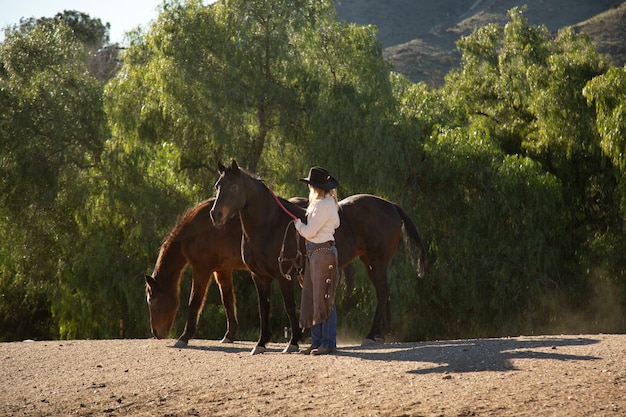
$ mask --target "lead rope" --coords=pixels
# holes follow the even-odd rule
[[[279,269],[281,273],[287,280],[292,281],[292,272],[295,270],[299,278],[300,284],[302,286],[303,279],[302,274],[304,269],[299,262],[303,256],[300,250],[300,239],[297,230],[295,230],[296,244],[296,256],[293,258],[284,258],[285,244],[290,225],[294,224],[294,230],[295,228],[295,221],[297,217],[285,208],[271,188],[267,187],[267,188],[281,209],[292,218],[285,229],[279,257],[278,256]],[[286,273],[283,270],[283,262],[287,261],[291,261],[291,265]]]
[[[276,202],[283,211],[295,221],[297,218],[295,215],[288,211],[280,201],[276,195],[271,188],[267,187],[268,190],[275,200]]]

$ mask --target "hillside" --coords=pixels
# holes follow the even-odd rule
[[[468,35],[477,28],[493,22],[503,24],[508,21],[507,11],[514,7],[528,5],[527,15],[530,25],[544,25],[555,34],[561,27],[572,26],[589,35],[601,53],[610,54],[613,65],[623,65],[626,61],[626,4],[615,0],[542,0],[533,2],[520,0],[478,0],[473,3],[461,0],[445,0],[437,2],[402,0],[390,0],[383,2],[375,0],[343,0],[337,7],[340,19],[360,24],[372,24],[378,26],[378,37],[384,48],[383,54],[393,62],[397,71],[404,74],[415,82],[424,81],[432,85],[440,85],[449,70],[459,65],[460,55],[456,49],[455,42],[459,37]]]
[[[626,62],[626,1],[603,13],[602,13],[574,26],[575,30],[588,34],[600,52],[609,56],[612,58],[612,64],[616,66],[623,66]]]

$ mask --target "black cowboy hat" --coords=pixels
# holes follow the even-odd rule
[[[307,178],[302,178],[298,180],[301,181],[321,189],[328,191],[337,188],[339,185],[338,181],[333,177],[324,168],[318,167],[312,167]]]

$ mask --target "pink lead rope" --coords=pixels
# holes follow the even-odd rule
[[[288,211],[280,201],[276,195],[271,188],[267,187],[271,194],[274,198],[277,203],[282,210],[295,221],[297,218],[295,215]]]

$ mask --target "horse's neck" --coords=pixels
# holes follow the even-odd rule
[[[276,214],[276,208],[272,203],[272,198],[269,189],[261,181],[250,178],[248,182],[246,192],[247,196],[246,201],[246,207],[240,211],[240,216],[243,232],[249,236],[253,236],[267,225]]]
[[[187,260],[184,255],[182,249],[182,244],[180,241],[172,240],[164,245],[161,249],[158,257],[153,275],[161,284],[176,288],[181,280],[183,268],[187,265]]]

